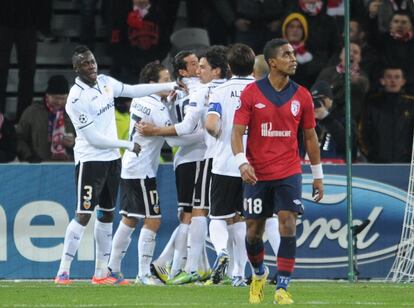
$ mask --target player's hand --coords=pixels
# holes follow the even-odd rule
[[[253,185],[255,185],[257,181],[257,177],[256,177],[254,169],[250,164],[246,163],[244,164],[242,164],[239,168],[242,180],[247,183]]]
[[[133,152],[138,156],[141,151],[141,147],[138,143],[134,143],[134,145]]]
[[[319,202],[323,197],[324,193],[324,188],[322,179],[314,179],[313,182],[313,191],[312,195],[315,202]]]
[[[74,138],[73,134],[68,133],[68,134],[63,135],[62,140],[62,144],[67,148],[73,148],[75,144],[75,136]]]
[[[151,123],[141,121],[137,123],[136,122],[135,127],[136,129],[140,135],[145,136],[154,136],[155,134],[155,130],[156,126]]]
[[[189,92],[187,87],[185,83],[180,79],[176,80],[176,82],[177,86],[173,89],[175,90],[179,90],[184,91],[187,93]]]

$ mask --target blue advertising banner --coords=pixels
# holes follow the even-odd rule
[[[52,279],[56,274],[59,264],[66,227],[75,214],[75,195],[74,166],[70,164],[9,164],[0,166],[0,279]],[[368,218],[371,222],[357,237],[358,248],[357,253],[360,278],[385,278],[394,260],[401,233],[405,207],[406,192],[408,185],[409,165],[354,165],[353,170],[353,225],[360,224]],[[345,166],[327,164],[324,168],[325,175],[325,197],[320,204],[313,203],[311,196],[311,176],[305,173],[310,171],[308,166],[304,166],[303,185],[303,199],[306,213],[297,221],[297,257],[294,278],[324,279],[347,278],[347,235]],[[175,185],[175,179],[171,165],[161,165],[158,176],[158,186],[162,215],[162,225],[157,236],[156,257],[160,254],[173,231],[178,224]],[[71,278],[92,278],[94,267],[94,254],[93,223],[89,223],[77,255],[72,265]],[[137,241],[140,227],[138,227],[122,265],[125,276],[131,278],[137,275]],[[275,256],[267,244],[265,260],[275,272]],[[211,265],[215,256],[214,252],[209,250]],[[114,232],[119,222],[119,214],[114,224]]]

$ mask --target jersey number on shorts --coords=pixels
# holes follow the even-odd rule
[[[263,208],[262,207],[262,200],[259,198],[254,199],[250,198],[244,200],[244,210],[248,212],[250,214],[258,214],[262,213]]]
[[[149,191],[150,198],[151,200],[151,204],[154,205],[158,205],[159,201],[159,198],[157,190],[153,190]]]

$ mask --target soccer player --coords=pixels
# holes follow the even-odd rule
[[[76,217],[69,224],[66,231],[62,256],[59,269],[55,280],[56,284],[70,284],[69,276],[71,263],[75,256],[85,229],[95,208],[97,216],[94,230],[96,246],[96,259],[95,272],[92,280],[92,284],[106,284],[114,281],[112,277],[107,277],[107,265],[111,247],[113,214],[120,176],[121,164],[119,148],[125,148],[137,154],[140,150],[140,146],[130,141],[118,140],[117,135],[114,110],[114,97],[139,97],[166,90],[171,90],[176,86],[175,82],[162,84],[126,85],[108,76],[97,73],[97,64],[93,53],[85,46],[79,46],[74,49],[72,60],[73,66],[78,76],[68,95],[66,110],[76,130],[76,138],[74,150],[76,169],[77,199]]]
[[[269,271],[264,264],[264,250],[262,237],[267,216],[271,216],[275,208],[278,215],[281,240],[277,258],[278,276],[274,302],[280,304],[292,304],[293,300],[287,289],[294,268],[296,247],[296,217],[304,212],[301,197],[301,167],[298,148],[297,135],[299,127],[303,129],[306,148],[311,164],[315,203],[323,198],[323,174],[320,157],[318,140],[314,129],[315,125],[312,99],[308,90],[289,79],[295,72],[297,65],[293,47],[285,39],[273,39],[266,43],[264,50],[264,57],[270,68],[268,77],[248,85],[241,95],[241,105],[235,114],[232,135],[232,147],[236,162],[245,185],[244,194],[244,212],[247,224],[246,247],[248,257],[253,269],[252,281],[249,296],[250,303],[260,303],[264,296],[263,290]],[[248,126],[246,153],[244,155],[243,136]]]
[[[156,182],[156,176],[159,164],[160,152],[164,142],[164,137],[144,137],[138,135],[135,126],[141,120],[159,125],[168,126],[172,124],[167,106],[165,103],[170,91],[164,91],[146,97],[133,99],[130,110],[130,124],[129,133],[130,139],[141,145],[141,152],[137,157],[132,151],[126,151],[122,160],[120,191],[122,208],[120,212],[122,219],[114,237],[110,260],[108,265],[111,277],[116,277],[122,281],[121,262],[131,242],[131,236],[140,219],[145,219],[138,240],[138,274],[136,283],[146,285],[162,285],[161,281],[151,275],[150,265],[155,247],[155,238],[161,222],[161,213]],[[158,83],[170,81],[170,75],[167,69],[157,61],[146,64],[140,74],[140,83]],[[175,143],[172,138],[168,138],[170,142]]]
[[[224,277],[229,258],[233,258],[234,264],[233,273],[227,273],[232,277],[232,286],[245,286],[244,277],[245,266],[247,261],[245,246],[246,225],[239,216],[242,210],[243,200],[242,182],[239,170],[234,160],[231,145],[231,136],[234,114],[240,105],[240,95],[245,87],[255,80],[252,75],[255,58],[253,50],[245,44],[234,44],[229,50],[227,56],[233,76],[230,80],[212,90],[205,127],[208,133],[217,139],[212,171],[210,220],[210,238],[218,255],[213,267],[210,283],[218,284]],[[227,245],[233,248],[233,255],[228,256]]]
[[[157,127],[148,123],[142,122],[139,125],[139,132],[144,135],[168,136],[192,134],[201,123],[203,127],[208,107],[208,98],[213,88],[225,82],[229,71],[225,48],[221,46],[210,46],[200,60],[199,76],[203,86],[197,89],[190,97],[189,106],[182,122],[169,127]],[[191,223],[189,228],[190,244],[187,259],[187,272],[183,272],[173,279],[172,284],[180,284],[192,282],[200,280],[201,276],[197,273],[198,261],[203,252],[205,241],[207,234],[207,215],[210,202],[210,198],[209,194],[212,162],[214,151],[212,146],[215,142],[214,138],[206,134],[205,141],[207,147],[197,180],[202,184],[195,184],[199,189],[195,189],[195,196],[200,196],[200,198],[194,198]]]

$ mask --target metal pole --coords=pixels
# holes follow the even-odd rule
[[[354,263],[353,240],[351,227],[353,226],[352,209],[352,152],[351,119],[351,98],[350,75],[350,49],[349,34],[350,12],[350,0],[344,0],[344,5],[345,9],[344,16],[344,31],[345,61],[345,106],[346,128],[346,156],[347,190],[347,203],[348,237],[348,279],[350,283],[355,281]]]

